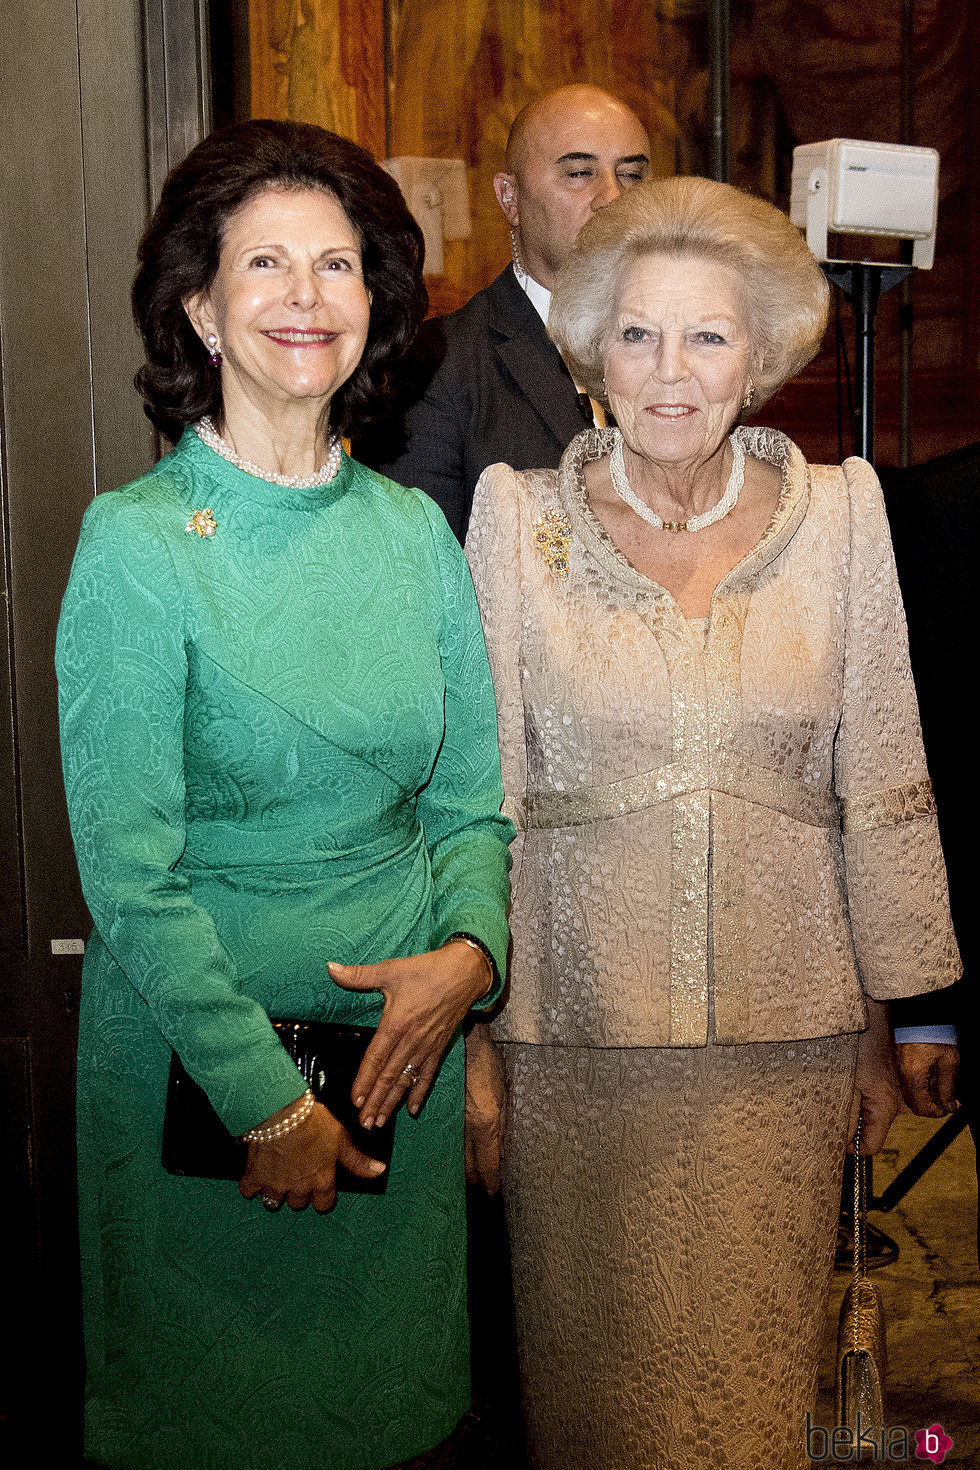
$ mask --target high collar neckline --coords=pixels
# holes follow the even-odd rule
[[[345,452],[336,476],[331,480],[310,487],[284,486],[250,473],[229,461],[205,443],[194,430],[192,425],[185,430],[174,452],[221,488],[253,502],[282,507],[313,509],[333,503],[349,489],[353,472],[353,462]]]

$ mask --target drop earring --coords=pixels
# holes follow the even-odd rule
[[[754,399],[755,391],[755,386],[753,380],[749,378],[746,392],[741,405],[741,410],[745,411],[750,408]]]
[[[217,368],[221,366],[222,360],[218,337],[213,332],[206,337],[206,344],[209,350],[209,362],[211,366]]]

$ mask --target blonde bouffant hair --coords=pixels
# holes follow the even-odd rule
[[[827,321],[829,286],[800,232],[777,207],[732,186],[698,177],[674,177],[634,184],[592,218],[580,232],[574,250],[558,274],[552,298],[548,328],[575,379],[595,398],[605,399],[604,360],[614,328],[627,273],[636,261],[651,255],[717,261],[731,268],[742,282],[753,354],[754,410],[813,359],[820,346]]]

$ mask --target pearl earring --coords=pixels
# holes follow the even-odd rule
[[[216,368],[220,367],[222,359],[218,338],[213,332],[206,337],[206,344],[209,349],[209,361],[210,365]]]

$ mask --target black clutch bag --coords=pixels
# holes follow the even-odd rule
[[[354,1080],[368,1045],[375,1034],[374,1029],[338,1023],[272,1020],[273,1027],[315,1096],[346,1128],[355,1146],[369,1156],[390,1165],[395,1127],[394,1112],[382,1128],[362,1129],[350,1096]],[[162,1153],[163,1167],[172,1174],[189,1177],[240,1180],[247,1164],[247,1143],[230,1134],[214,1110],[204,1090],[189,1076],[175,1052],[171,1064],[165,1108]],[[350,1192],[381,1194],[387,1188],[388,1170],[376,1178],[363,1179],[338,1166],[336,1188]]]

